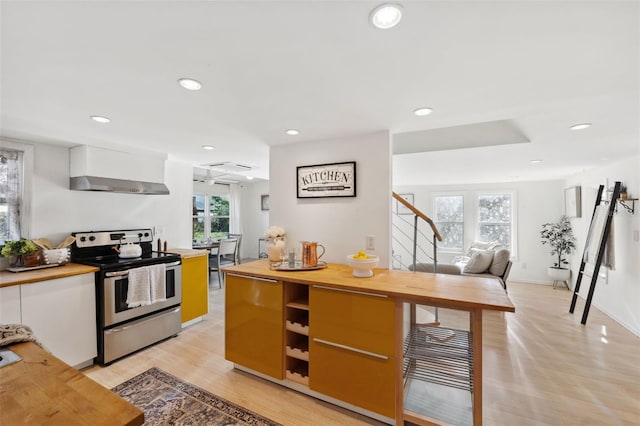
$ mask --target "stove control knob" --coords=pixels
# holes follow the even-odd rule
[[[144,235],[142,233],[138,233],[138,237],[140,238]]]
[[[87,237],[84,236],[80,237],[80,241],[83,242],[87,241],[86,240],[86,238]]]
[[[145,237],[149,237],[150,234],[147,232],[145,232],[144,235]]]
[[[90,236],[89,239],[91,241],[95,241],[96,239],[96,237],[94,236]]]

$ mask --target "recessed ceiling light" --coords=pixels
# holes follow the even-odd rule
[[[402,17],[402,7],[398,4],[386,3],[388,4],[383,4],[375,8],[370,15],[370,21],[376,28],[383,29],[390,29],[399,23]]]
[[[182,78],[178,80],[178,82],[182,87],[188,90],[196,91],[201,89],[202,85],[199,81],[187,78]]]
[[[530,163],[533,164],[537,164],[542,162],[542,160],[541,160],[535,159],[537,160],[531,160]]]
[[[577,124],[570,127],[571,130],[580,130],[585,129],[591,127],[592,124],[590,123],[580,123],[582,124]]]
[[[414,115],[419,116],[425,116],[431,114],[433,110],[430,108],[419,108],[413,111]]]
[[[203,145],[202,148],[206,150],[211,150],[215,149],[215,147],[210,145]]]
[[[99,123],[110,123],[111,120],[109,118],[101,116],[90,116],[91,119]]]
[[[253,180],[254,177],[252,176],[247,176],[248,181],[249,180]]]
[[[299,130],[293,129],[289,129],[284,132],[288,135],[294,136],[299,134],[300,132]]]

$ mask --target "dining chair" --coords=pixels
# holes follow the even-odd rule
[[[222,288],[223,284],[223,274],[221,270],[223,266],[233,265],[237,264],[236,259],[236,255],[238,244],[238,239],[221,239],[218,248],[217,253],[209,255],[209,263],[210,271],[217,271],[219,282],[219,288]]]
[[[232,233],[228,234],[228,238],[237,239],[236,257],[235,257],[237,264],[241,264],[241,246],[242,234],[230,234]]]

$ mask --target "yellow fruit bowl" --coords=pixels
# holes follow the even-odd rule
[[[353,269],[353,276],[358,277],[370,277],[374,275],[372,269],[378,265],[379,259],[378,255],[367,255],[367,258],[357,258],[358,254],[353,255],[347,255],[347,262]]]

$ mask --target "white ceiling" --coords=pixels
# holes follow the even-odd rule
[[[383,32],[368,24],[368,14],[380,1],[103,1],[1,1],[1,132],[4,137],[68,145],[84,144],[159,151],[196,165],[218,161],[231,161],[254,166],[253,176],[268,178],[268,147],[292,142],[311,141],[389,130],[395,138],[409,138],[426,152],[394,155],[394,185],[532,180],[558,178],[639,153],[640,52],[639,1],[404,1],[404,18],[397,27]],[[496,121],[503,122],[530,142],[468,148],[451,140],[452,151],[441,147],[455,136],[438,139],[449,128]],[[198,92],[185,91],[175,82],[182,77],[196,78],[205,86]],[[430,106],[435,112],[423,118],[412,115],[413,109]],[[90,120],[89,115],[104,115],[113,120],[107,126]],[[572,132],[568,126],[582,122],[594,123],[590,129]],[[283,132],[290,127],[302,131],[292,138]],[[201,145],[215,145],[214,151],[203,151]],[[494,127],[490,124],[470,128],[484,129]],[[544,160],[538,165],[529,164],[532,159]],[[491,137],[478,134],[490,145]]]

